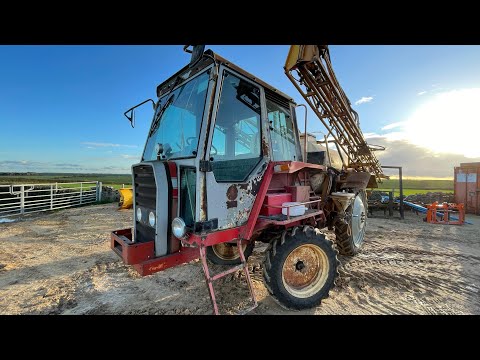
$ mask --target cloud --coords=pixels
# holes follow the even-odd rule
[[[131,172],[131,168],[129,167],[111,166],[106,166],[101,168],[102,172],[111,172],[120,173],[118,172],[125,173],[129,173]],[[96,169],[97,171],[100,169]]]
[[[4,166],[8,166],[21,167],[28,168],[40,165],[41,164],[43,163],[39,162],[29,161],[23,160],[15,161],[9,160],[5,160],[7,161],[0,161],[0,167]]]
[[[427,148],[411,144],[406,140],[389,140],[386,136],[379,135],[369,139],[368,143],[378,145],[385,146],[386,151],[376,151],[375,154],[382,165],[403,166],[403,175],[414,177],[432,177],[437,178],[448,177],[453,178],[454,167],[465,162],[479,162],[480,158],[470,158],[460,154],[435,152]],[[396,170],[394,172],[385,170],[385,173],[394,175]]]
[[[417,95],[420,96],[421,96],[427,93],[427,91],[420,91],[422,92],[418,92]]]
[[[133,159],[137,160],[141,158],[140,157],[136,155],[130,155],[125,154],[121,155],[123,157],[121,158],[128,159]]]
[[[382,138],[386,140],[391,141],[403,140],[408,141],[408,137],[406,133],[402,131],[392,131],[394,132],[390,132],[383,134],[373,134],[375,133],[369,134],[369,136],[365,138],[371,139]]]
[[[7,160],[3,161],[0,161],[0,172],[39,172],[37,173],[46,172],[52,172],[83,173],[110,173],[119,174],[121,173],[126,174],[131,172],[130,166],[124,166],[120,164],[116,166],[114,165],[110,165],[106,166],[102,164],[97,166],[93,165],[88,165],[72,163],[62,163],[42,162],[23,160]]]
[[[399,122],[395,122],[387,125],[381,128],[381,130],[391,130],[391,129],[399,127],[405,124],[405,122],[403,121]]]
[[[135,145],[117,144],[111,143],[107,143],[89,142],[82,142],[81,144],[85,145],[89,145],[86,147],[90,148],[95,147],[95,148],[102,147],[119,147],[132,148],[136,148],[139,146]]]
[[[58,163],[60,164],[55,164],[52,166],[63,168],[81,168],[81,165],[77,164],[69,163]]]
[[[363,97],[361,98],[355,102],[355,105],[359,105],[365,103],[371,102],[373,99],[373,97]]]
[[[374,138],[381,136],[383,136],[376,133],[366,132],[364,133],[363,134],[365,139]]]
[[[25,171],[36,172],[42,172],[65,170],[76,170],[81,171],[85,170],[83,166],[78,164],[70,163],[56,163],[44,162],[21,160],[9,160],[5,161],[0,161],[0,171],[5,172],[21,172]]]

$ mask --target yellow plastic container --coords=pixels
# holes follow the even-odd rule
[[[128,209],[133,207],[133,189],[131,188],[122,188],[120,189],[119,190],[120,196],[119,205],[119,209]]]

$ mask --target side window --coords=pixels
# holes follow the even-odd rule
[[[210,157],[213,158],[212,169],[217,181],[229,182],[244,181],[259,162],[261,157],[260,96],[260,89],[231,74],[226,72],[223,79],[223,83],[210,152]]]
[[[296,160],[296,144],[292,118],[289,109],[267,98],[266,103],[269,123],[270,121],[273,161]]]

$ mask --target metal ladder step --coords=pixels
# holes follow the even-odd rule
[[[246,261],[241,244],[242,242],[239,238],[237,241],[237,248],[240,254],[241,264],[235,266],[229,269],[219,273],[213,276],[210,276],[210,272],[208,266],[206,254],[206,246],[200,246],[200,256],[204,273],[206,280],[215,315],[219,315],[218,306],[216,300],[215,292],[213,286],[213,281],[217,280],[239,270],[243,270],[245,274],[246,281],[249,289],[253,305],[237,313],[237,315],[242,315],[247,313],[255,309],[258,305],[255,296],[251,279],[249,274],[247,261]]]

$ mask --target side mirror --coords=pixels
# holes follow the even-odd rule
[[[135,109],[132,109],[130,110],[124,114],[130,122],[133,129],[135,125]]]
[[[130,121],[132,128],[135,126],[135,108],[136,108],[150,101],[152,103],[154,111],[156,106],[155,102],[151,99],[148,99],[138,104],[124,112],[125,117]]]

